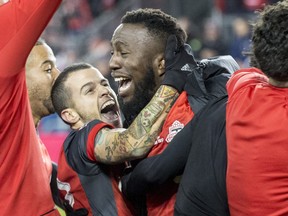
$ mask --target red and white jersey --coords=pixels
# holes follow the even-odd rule
[[[187,97],[187,93],[183,92],[178,98],[173,106],[170,111],[164,123],[162,130],[148,156],[149,157],[162,153],[178,132],[182,130],[187,123],[193,118],[194,114],[191,108]],[[174,206],[176,199],[176,193],[180,182],[173,181],[169,181],[164,184],[160,186],[154,192],[154,190],[147,192],[146,199],[147,210],[149,216],[162,215],[173,215],[174,210]]]

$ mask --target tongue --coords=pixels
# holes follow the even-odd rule
[[[114,111],[108,111],[107,113],[103,114],[103,117],[107,119],[108,120],[113,120],[119,117],[117,115]]]
[[[119,94],[124,92],[128,90],[131,84],[131,81],[127,81],[123,82],[123,84],[121,86],[120,85],[118,90]]]

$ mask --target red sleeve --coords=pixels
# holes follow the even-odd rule
[[[26,59],[30,51],[52,17],[54,13],[60,4],[62,0],[11,0],[7,3],[0,6],[0,29],[2,29],[0,36],[0,69],[1,67],[0,77],[12,76],[18,73],[20,73],[25,64]]]
[[[100,130],[105,127],[112,128],[113,128],[113,126],[103,122],[95,125],[97,126],[92,127],[94,128],[89,132],[88,138],[87,149],[87,155],[90,160],[95,161],[96,161],[96,158],[94,153],[95,141],[97,135]]]

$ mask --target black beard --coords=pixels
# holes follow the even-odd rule
[[[128,127],[133,121],[140,112],[150,101],[154,95],[155,93],[156,88],[155,75],[152,69],[149,69],[149,70],[145,76],[139,83],[135,83],[135,92],[133,98],[128,102],[124,103],[123,99],[122,98],[118,96],[118,100],[123,114],[125,119],[124,126],[124,127]]]
[[[51,99],[47,100],[46,100],[43,102],[45,107],[48,109],[49,115],[55,113],[55,110],[53,105]]]

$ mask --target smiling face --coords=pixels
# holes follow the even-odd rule
[[[68,87],[71,94],[71,101],[73,105],[72,109],[77,113],[82,123],[82,126],[86,123],[95,119],[103,120],[102,121],[113,125],[116,127],[122,127],[122,124],[120,116],[119,106],[117,101],[115,92],[111,88],[107,79],[105,79],[101,73],[96,68],[92,67],[93,68],[89,68],[76,71],[70,74],[65,83],[65,86]]]
[[[39,121],[43,117],[48,115],[54,113],[54,108],[52,104],[51,95],[51,90],[53,83],[59,74],[59,71],[56,66],[56,59],[51,49],[46,43],[39,45],[35,45],[31,51],[27,59],[25,67],[26,75],[26,80],[30,102],[34,120]]]
[[[150,100],[160,85],[162,78],[160,75],[164,72],[164,68],[160,66],[163,59],[163,47],[154,39],[152,37],[144,26],[139,24],[121,24],[115,31],[111,40],[112,50],[111,54],[112,54],[109,64],[110,68],[112,71],[112,75],[119,84],[118,92],[120,105],[126,119],[130,117],[134,118],[144,107]]]

